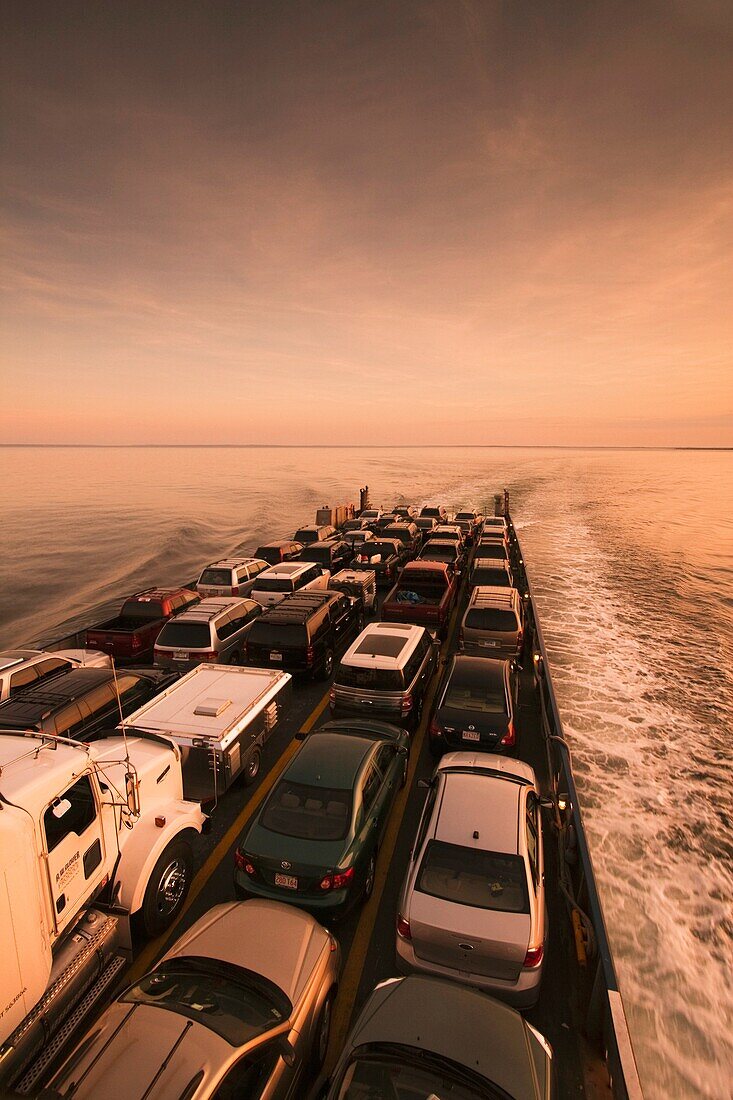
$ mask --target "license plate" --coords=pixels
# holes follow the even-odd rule
[[[282,653],[278,651],[270,651],[270,661],[282,661]]]
[[[190,657],[188,651],[180,651],[176,650],[173,655],[175,659],[182,660],[186,660]]]
[[[274,880],[275,885],[288,888],[294,890],[298,888],[298,881],[297,877],[286,875],[279,873],[275,873]]]
[[[497,647],[499,643],[496,641],[483,641],[479,643],[482,647]]]
[[[476,731],[464,730],[462,733],[462,739],[469,741],[480,741],[480,733]]]

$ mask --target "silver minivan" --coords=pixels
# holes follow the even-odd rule
[[[199,604],[175,617],[165,624],[155,643],[154,658],[156,667],[187,671],[202,662],[212,662],[220,664],[244,664],[245,639],[252,625],[262,613],[262,607],[256,600],[233,597],[205,598]]]
[[[523,626],[524,620],[522,599],[515,588],[501,588],[485,586],[474,587],[461,624],[459,642],[461,652],[471,655],[498,658],[514,658],[520,656],[523,648],[524,634]]]
[[[222,596],[245,596],[249,595],[260,573],[269,568],[269,563],[261,559],[248,557],[238,558],[231,557],[213,563],[204,568],[196,584],[196,589],[201,597]]]

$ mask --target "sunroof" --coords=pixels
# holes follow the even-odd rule
[[[385,634],[374,634],[370,633],[360,644],[354,652],[358,654],[367,654],[377,656],[383,656],[397,658],[407,643],[407,639],[395,635]]]

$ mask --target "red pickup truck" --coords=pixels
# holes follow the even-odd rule
[[[406,564],[396,584],[388,593],[382,607],[382,619],[386,621],[405,622],[423,626],[438,632],[442,638],[447,635],[451,612],[458,592],[457,582],[453,573],[446,564],[437,562],[414,561]]]
[[[124,601],[119,616],[88,628],[86,632],[86,647],[103,651],[111,655],[117,663],[133,663],[141,664],[152,659],[155,641],[163,626],[170,618],[199,601],[200,597],[196,592],[183,588],[167,589],[153,588],[133,595]]]

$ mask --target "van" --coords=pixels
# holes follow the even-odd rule
[[[244,596],[249,595],[260,573],[268,568],[268,563],[262,559],[247,557],[238,558],[232,557],[212,563],[203,569],[196,584],[196,589],[201,597],[224,596]]]
[[[233,596],[203,599],[200,604],[171,620],[163,627],[155,643],[155,666],[186,671],[205,661],[221,664],[244,664],[245,637],[262,611],[261,605],[253,599],[242,599]]]
[[[518,589],[478,586],[473,589],[467,609],[462,620],[459,637],[459,648],[466,654],[478,656],[515,658],[521,655],[524,642],[524,614],[522,601]]]
[[[262,573],[251,593],[252,598],[256,600],[264,607],[269,607],[282,601],[285,597],[302,590],[318,589],[327,590],[330,579],[330,571],[315,563],[307,562],[289,562],[271,567]]]

